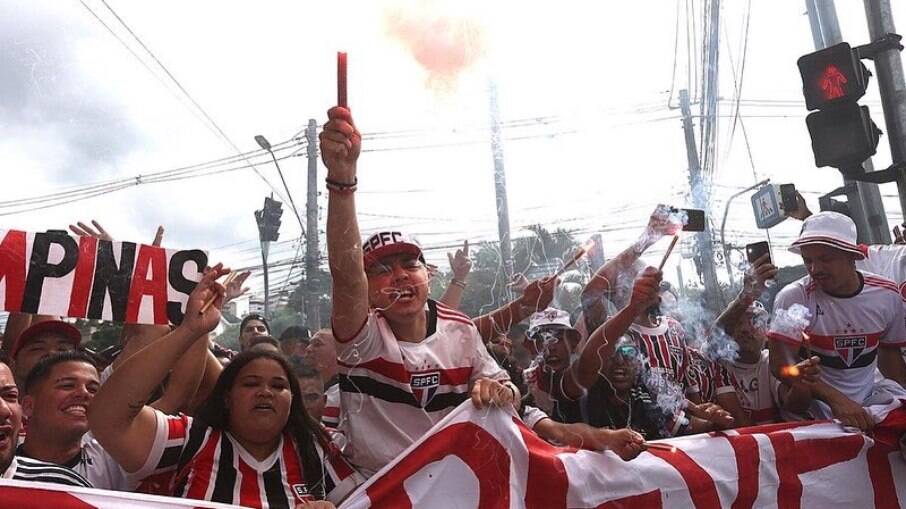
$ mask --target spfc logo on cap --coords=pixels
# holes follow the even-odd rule
[[[410,380],[410,385],[413,394],[422,408],[426,407],[431,401],[439,386],[440,372],[431,372],[429,373],[422,373],[412,374]]]
[[[844,337],[834,337],[834,344],[835,350],[847,366],[851,366],[855,360],[859,357],[866,347],[867,340],[866,336],[846,336]]]

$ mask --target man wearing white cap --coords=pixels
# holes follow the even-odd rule
[[[321,154],[328,171],[326,182],[329,193],[327,227],[328,258],[333,282],[332,328],[336,339],[342,417],[340,429],[349,440],[343,454],[366,475],[372,475],[424,434],[462,402],[469,399],[477,406],[511,407],[521,399],[519,392],[489,354],[475,325],[469,317],[428,298],[429,275],[421,249],[414,240],[398,231],[377,232],[362,243],[359,235],[354,196],[357,184],[357,161],[361,146],[361,137],[347,108],[335,107],[328,112],[329,120],[320,136]]]
[[[799,236],[789,250],[802,256],[808,275],[782,289],[775,298],[774,311],[788,310],[797,304],[808,309],[808,324],[805,330],[795,330],[775,319],[767,336],[772,340],[770,359],[772,372],[788,386],[797,381],[784,367],[796,364],[801,359],[814,355],[820,358],[821,370],[818,381],[812,385],[812,393],[816,400],[810,411],[817,418],[837,418],[845,424],[868,430],[875,424],[863,407],[888,402],[895,397],[906,397],[906,364],[898,351],[906,342],[906,325],[903,307],[897,285],[888,279],[856,269],[856,262],[865,256],[856,243],[856,226],[850,218],[835,212],[826,211],[808,217],[804,222]],[[876,368],[887,378],[874,382]]]

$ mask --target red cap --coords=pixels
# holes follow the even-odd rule
[[[82,339],[81,333],[75,326],[59,320],[47,320],[32,325],[22,332],[11,348],[10,353],[10,358],[15,358],[20,350],[24,345],[42,335],[49,334],[61,335],[70,341],[74,347],[78,347]]]

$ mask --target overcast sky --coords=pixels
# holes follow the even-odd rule
[[[232,156],[236,153],[190,102],[194,99],[243,152],[258,149],[252,137],[262,133],[274,144],[292,139],[312,117],[320,123],[335,100],[335,51],[349,51],[349,102],[362,133],[393,133],[364,143],[357,196],[363,233],[396,225],[420,237],[432,261],[446,265],[446,247],[468,238],[474,243],[497,238],[492,159],[488,139],[488,82],[496,81],[504,129],[504,149],[513,235],[525,235],[524,226],[535,223],[578,230],[579,240],[603,231],[606,253],[615,254],[634,239],[656,202],[689,205],[686,155],[677,103],[678,90],[695,81],[701,68],[689,66],[687,1],[581,2],[450,1],[260,2],[174,1],[138,2],[106,1],[191,96],[182,93],[102,1],[0,0],[0,157],[5,183],[0,201],[22,199],[120,178],[125,179]],[[817,196],[841,184],[836,170],[814,168],[795,60],[813,48],[803,1],[759,0],[752,2],[746,43],[746,1],[724,0],[721,54],[721,119],[711,218],[719,225],[726,196],[763,178],[797,184],[817,211]],[[0,227],[38,231],[96,218],[121,240],[149,241],[158,223],[166,226],[165,246],[208,249],[214,258],[239,267],[261,263],[253,214],[273,187],[285,195],[273,164],[258,157],[260,177],[248,169],[198,178],[132,186],[89,199],[36,211],[0,205]],[[855,45],[868,41],[862,0],[837,1],[843,37]],[[731,207],[728,241],[739,244],[761,239],[746,196]],[[281,162],[292,196],[304,216],[306,157],[291,157]],[[297,252],[299,229],[288,209],[271,259],[289,259]],[[799,229],[789,220],[772,231],[775,254],[783,263],[796,260],[782,253]],[[891,225],[902,221],[893,185],[882,186]],[[864,101],[884,128],[874,80]],[[883,137],[875,167],[889,165],[887,141]],[[906,23],[906,4],[895,1],[895,19]],[[737,87],[741,87],[740,119],[734,120]],[[700,17],[693,16],[697,38],[701,38]],[[276,276],[278,288],[286,279],[285,269]],[[664,245],[651,250],[655,263]],[[755,166],[750,165],[743,126]],[[136,54],[130,53],[102,22]]]

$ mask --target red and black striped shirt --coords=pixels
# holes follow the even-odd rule
[[[157,412],[157,433],[154,444],[145,465],[131,477],[143,479],[138,491],[232,504],[255,508],[293,508],[296,504],[323,498],[336,503],[351,492],[362,479],[349,465],[333,445],[328,443],[326,455],[320,443],[315,446],[322,459],[324,486],[312,486],[305,478],[297,450],[291,437],[285,433],[278,447],[270,457],[258,461],[227,432],[209,427],[184,415],[170,416]]]

